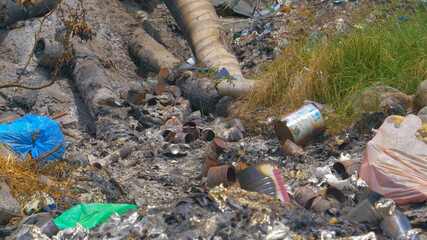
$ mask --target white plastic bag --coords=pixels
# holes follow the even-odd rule
[[[384,197],[393,199],[396,203],[401,204],[412,202],[421,202],[427,199],[427,144],[417,138],[415,134],[422,126],[422,122],[420,118],[414,115],[409,115],[404,118],[400,116],[389,116],[384,122],[373,139],[367,144],[360,172],[360,176],[368,185],[373,190],[383,195]]]

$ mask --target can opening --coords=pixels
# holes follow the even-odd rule
[[[233,167],[229,167],[227,170],[227,181],[229,186],[233,185],[236,181],[236,173]]]
[[[215,132],[213,130],[209,129],[205,129],[204,131],[203,129],[201,136],[202,140],[207,141],[212,141],[215,137]]]
[[[295,140],[291,132],[287,126],[286,124],[287,124],[286,120],[282,121],[279,119],[277,119],[274,123],[274,128],[279,140],[283,145],[287,139],[292,140],[290,141],[295,142]]]
[[[46,48],[45,39],[42,38],[37,41],[35,51],[34,49],[34,54],[38,62],[39,61],[42,59],[42,58],[44,54],[45,46]]]
[[[193,134],[186,134],[185,137],[185,143],[190,143],[194,141],[195,139],[195,138]]]

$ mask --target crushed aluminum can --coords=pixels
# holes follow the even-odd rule
[[[243,133],[245,132],[245,128],[242,121],[240,119],[236,118],[234,120],[233,118],[230,122],[229,120],[228,127],[231,128],[235,126],[237,126]]]
[[[327,200],[322,197],[318,197],[313,200],[312,205],[310,209],[317,212],[325,212],[332,209],[333,205],[333,203]]]

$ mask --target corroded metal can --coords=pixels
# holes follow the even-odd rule
[[[272,161],[264,161],[251,166],[241,171],[238,175],[238,179],[242,189],[263,193],[269,195],[284,202],[289,201],[289,197],[287,192],[284,186],[277,164]]]
[[[304,186],[302,186],[295,192],[294,197],[295,200],[298,204],[307,209],[310,209],[315,198],[319,195],[309,188]]]
[[[232,186],[236,181],[236,172],[235,168],[231,165],[223,165],[221,166],[212,167],[208,170],[207,177],[207,183],[209,187],[214,187],[219,185],[222,184],[226,187]]]
[[[206,177],[208,172],[210,168],[218,166],[222,165],[221,164],[221,162],[215,159],[211,158],[206,158],[204,163],[202,167],[201,174],[204,177]]]
[[[324,133],[326,129],[326,124],[324,119],[319,110],[315,106],[314,104],[308,104],[293,112],[287,115],[281,117],[275,120],[274,124],[274,128],[279,140],[283,143],[288,139],[298,145],[303,145],[309,142],[319,135]]]
[[[285,157],[288,156],[296,158],[304,154],[303,149],[288,139],[286,139],[285,143],[282,145],[278,152],[281,156]]]
[[[361,164],[362,163],[359,163],[354,160],[344,160],[346,161],[342,161],[334,163],[333,167],[337,172],[337,173],[345,179],[351,176],[356,172],[360,172]]]

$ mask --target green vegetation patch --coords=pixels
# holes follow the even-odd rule
[[[294,42],[286,48],[281,56],[265,68],[265,74],[261,77],[260,86],[245,98],[246,109],[266,108],[275,109],[283,107],[289,112],[301,106],[304,100],[313,100],[331,106],[336,112],[330,116],[330,127],[343,127],[355,119],[358,113],[354,111],[353,106],[355,99],[367,87],[385,85],[393,87],[408,95],[414,94],[419,83],[427,78],[426,48],[427,44],[427,15],[426,6],[413,1],[404,3],[395,3],[372,8],[371,12],[360,14],[357,22],[350,31],[329,36],[327,41],[317,40],[306,38],[302,41]]]

